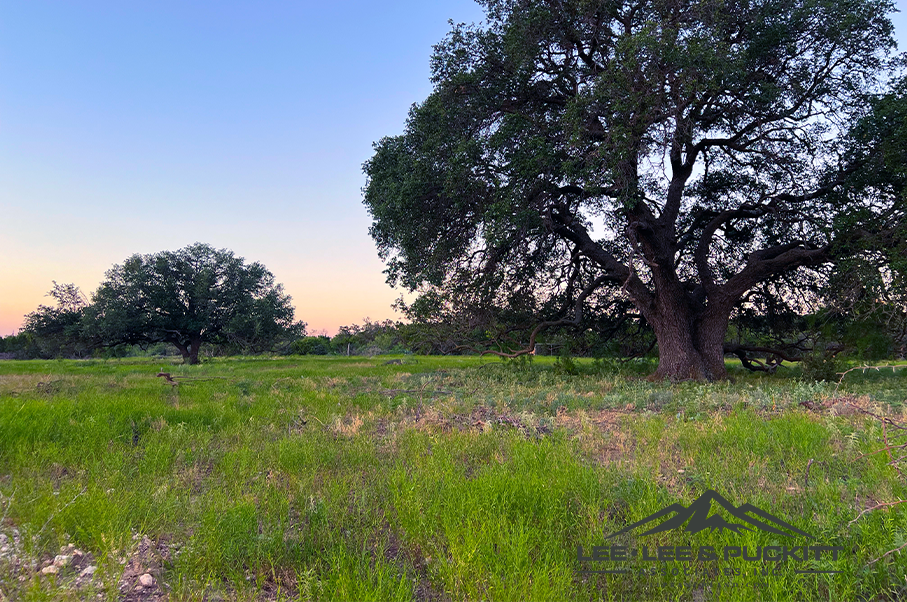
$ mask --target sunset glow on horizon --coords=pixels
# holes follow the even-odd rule
[[[75,284],[90,296],[108,269],[136,253],[153,253],[203,242],[265,265],[293,298],[297,319],[308,322],[308,332],[334,334],[338,326],[397,317],[390,306],[401,293],[388,287],[369,231],[370,219],[361,202],[362,165],[371,155],[373,141],[402,131],[410,105],[428,96],[431,47],[449,31],[448,19],[471,22],[482,19],[481,7],[468,0],[427,3],[410,0],[392,2],[296,3],[172,2],[114,3],[106,0],[64,4],[39,1],[5,6],[0,33],[0,233],[0,336],[20,330],[25,314],[54,301],[45,295],[55,282]]]
[[[6,5],[0,27],[0,231],[0,337],[19,331],[25,315],[54,301],[46,295],[55,282],[76,284],[89,297],[109,269],[134,254],[175,250],[200,241],[266,266],[292,297],[297,319],[307,322],[309,334],[334,334],[340,326],[371,320],[400,319],[390,306],[403,292],[389,288],[369,230],[370,218],[362,202],[363,162],[370,158],[374,141],[403,131],[409,107],[430,94],[429,63],[432,48],[450,29],[448,22],[481,22],[482,8],[470,0],[320,3],[171,1],[118,3],[107,0],[67,3],[36,0]],[[907,20],[902,13],[892,15],[900,48],[907,48]]]

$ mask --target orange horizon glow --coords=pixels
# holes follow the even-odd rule
[[[376,257],[373,265],[354,270],[343,261],[325,262],[302,270],[298,264],[287,263],[276,270],[272,269],[278,282],[282,282],[285,290],[291,296],[295,311],[295,319],[306,322],[308,334],[327,334],[332,337],[341,326],[360,324],[367,318],[376,321],[402,319],[390,306],[401,294],[385,283]],[[59,283],[74,283],[89,297],[103,279],[103,273],[110,265],[94,270],[83,268],[64,275],[60,265],[40,262],[30,265],[19,261],[14,272],[8,259],[0,256],[0,319],[0,336],[13,335],[21,329],[26,315],[36,310],[39,305],[53,306],[55,301],[46,294],[52,288],[54,280]],[[281,279],[280,273],[288,277]]]

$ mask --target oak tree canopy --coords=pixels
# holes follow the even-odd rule
[[[786,277],[789,282],[871,249],[897,249],[904,237],[904,149],[891,139],[892,130],[907,131],[904,89],[891,84],[897,71],[888,0],[483,0],[487,21],[479,26],[455,25],[431,58],[433,93],[412,108],[403,134],[380,139],[364,168],[367,176],[364,201],[374,221],[371,229],[391,282],[452,302],[545,308],[547,323],[581,322],[583,306],[602,291],[628,299],[655,331],[659,353],[658,377],[716,379],[725,377],[724,344],[730,317],[754,288]]]
[[[86,322],[93,338],[107,345],[124,343],[131,344],[166,342],[175,345],[188,363],[197,364],[202,343],[239,342],[246,346],[269,345],[282,336],[297,337],[304,333],[305,324],[293,321],[294,311],[289,297],[262,263],[254,262],[249,264],[226,249],[218,250],[206,244],[197,243],[176,251],[166,251],[145,255],[137,254],[109,270],[86,311]]]

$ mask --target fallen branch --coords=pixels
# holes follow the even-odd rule
[[[786,361],[793,363],[803,360],[803,353],[808,350],[802,347],[803,339],[795,343],[785,344],[780,347],[770,347],[726,342],[723,346],[723,353],[737,356],[743,366],[749,370],[773,373]],[[765,356],[764,361],[750,354],[761,354]]]
[[[888,507],[896,505],[903,503],[907,503],[907,500],[897,500],[899,501],[878,504],[872,507],[866,509],[861,512],[856,518],[849,522],[847,526],[849,526],[855,522],[864,515],[879,508]]]
[[[177,386],[184,381],[200,381],[220,379],[227,380],[233,380],[226,377],[213,376],[201,377],[178,377],[178,381],[172,377],[170,373],[161,371],[155,376],[164,378],[166,382],[172,386]]]
[[[839,373],[840,377],[837,383],[833,394],[836,395],[841,384],[844,378],[847,374],[856,370],[860,370],[863,374],[867,370],[873,369],[877,371],[887,368],[891,368],[893,372],[900,368],[907,367],[907,364],[903,364],[899,365],[869,366],[860,366],[849,369]]]
[[[808,486],[808,482],[810,469],[813,464],[826,464],[826,461],[815,461],[814,459],[810,458],[806,467],[804,485],[806,489]]]
[[[171,373],[160,372],[155,376],[158,377],[163,377],[167,383],[171,384],[173,386],[177,386],[180,384],[172,378],[170,374]]]
[[[884,558],[890,554],[897,552],[907,547],[907,543],[906,543],[895,549],[891,550],[887,552],[881,556],[869,562],[864,566],[868,566]]]

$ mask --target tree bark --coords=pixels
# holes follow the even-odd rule
[[[682,316],[665,316],[653,324],[659,349],[659,365],[653,377],[657,379],[682,380],[721,380],[727,377],[724,361],[723,339],[727,329],[727,319],[714,319],[702,321],[698,323],[685,321]],[[724,321],[724,327],[719,326]]]
[[[182,356],[184,363],[190,363],[190,355],[188,346],[178,342],[172,342],[177,348],[180,352]]]
[[[198,355],[200,347],[201,341],[199,338],[193,338],[190,342],[188,360],[189,365],[194,365],[199,363]]]
[[[724,339],[727,332],[732,304],[713,301],[706,306],[678,282],[662,281],[661,286],[657,286],[654,303],[643,314],[652,326],[655,333],[659,351],[659,365],[652,377],[656,379],[683,380],[721,380],[727,377],[724,361]]]

